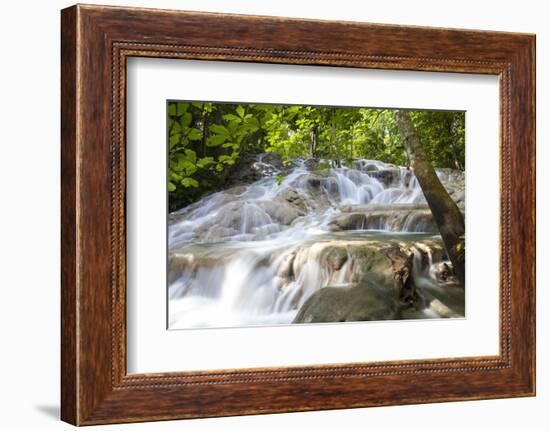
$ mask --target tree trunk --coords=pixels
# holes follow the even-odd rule
[[[441,183],[431,163],[427,157],[421,144],[420,139],[407,111],[395,110],[394,117],[410,162],[442,237],[444,245],[456,275],[463,287],[465,283],[465,229],[464,218],[458,207]]]
[[[310,133],[310,150],[311,156],[312,158],[316,158],[317,145],[318,141],[318,130],[317,125],[314,125],[314,126]]]
[[[203,108],[202,117],[202,124],[203,122],[202,133],[201,143],[202,151],[202,157],[206,157],[207,155],[207,145],[206,145],[208,134],[209,119],[209,115]]]

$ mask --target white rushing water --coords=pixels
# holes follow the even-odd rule
[[[414,279],[434,297],[423,312],[422,317],[439,317],[453,314],[438,295],[437,270],[446,260],[432,217],[416,179],[410,170],[374,160],[355,161],[353,168],[308,169],[308,163],[304,161],[285,171],[282,178],[276,176],[281,170],[268,165],[270,175],[250,184],[215,193],[170,215],[168,235],[169,257],[169,328],[174,329],[197,327],[224,327],[291,323],[299,309],[311,295],[326,286],[352,286],[359,270],[356,255],[362,248],[392,244],[406,245],[416,252]],[[463,172],[443,170],[437,173],[456,201],[463,200]],[[339,261],[332,258],[335,248],[348,251]],[[262,169],[264,163],[260,157],[255,168]],[[460,303],[461,298],[453,298],[453,304]]]

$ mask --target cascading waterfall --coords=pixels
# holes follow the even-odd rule
[[[445,304],[445,294],[441,294],[441,273],[445,272],[446,258],[436,227],[414,174],[408,169],[373,160],[357,160],[352,167],[313,169],[303,160],[285,172],[266,163],[259,156],[257,165],[268,170],[267,176],[251,184],[233,187],[210,195],[197,202],[169,215],[168,243],[169,247],[169,325],[171,329],[198,327],[224,327],[291,323],[301,307],[314,293],[327,286],[347,288],[357,283],[362,270],[360,257],[366,248],[402,247],[414,253],[413,276],[425,302],[423,317],[454,317],[460,314],[460,290],[453,290],[453,304]],[[437,171],[444,184],[463,211],[463,173]]]

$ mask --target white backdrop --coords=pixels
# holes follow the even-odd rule
[[[2,347],[0,362],[2,373],[0,392],[3,409],[0,418],[0,428],[12,430],[26,429],[59,430],[71,428],[57,420],[59,405],[59,78],[59,9],[72,3],[65,1],[4,2],[0,19],[3,54],[0,84],[1,128],[0,182],[2,194],[0,266]],[[360,2],[356,0],[323,1],[265,0],[183,0],[179,1],[155,0],[103,1],[101,3],[126,5],[330,19],[342,19],[387,23],[532,32],[537,32],[538,190],[538,338],[538,397],[532,398],[304,413],[100,427],[94,429],[195,430],[276,430],[288,428],[327,430],[337,428],[356,429],[459,430],[485,428],[504,430],[530,429],[539,430],[547,429],[550,418],[549,329],[550,319],[542,312],[550,307],[550,299],[544,288],[550,283],[549,272],[544,266],[550,256],[543,248],[544,243],[550,241],[550,229],[541,222],[550,218],[550,196],[547,191],[550,180],[550,170],[541,168],[550,164],[550,151],[544,143],[549,141],[550,126],[543,120],[550,117],[549,69],[550,31],[545,2],[530,0],[520,2],[464,0],[443,5],[440,1],[424,1]]]
[[[485,75],[367,70],[346,68],[207,62],[184,60],[140,58],[128,61],[127,175],[129,179],[127,198],[128,373],[319,364],[472,356],[498,355],[499,299],[499,225],[494,221],[499,219],[499,77]],[[166,331],[166,324],[166,99],[245,101],[252,102],[322,104],[341,106],[380,106],[425,109],[465,110],[466,115],[466,235],[468,242],[466,281],[466,319],[459,319],[342,323],[317,325],[284,325],[254,328],[219,328],[176,330]]]

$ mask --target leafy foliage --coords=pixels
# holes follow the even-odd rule
[[[285,164],[290,165],[298,158],[311,158],[321,159],[335,166],[345,165],[358,158],[375,159],[406,166],[408,161],[391,111],[382,109],[276,105],[187,102],[168,102],[168,131],[169,163],[168,190],[170,194],[170,206],[172,210],[194,201],[204,194],[222,187],[231,169],[235,166],[242,155],[266,152],[275,152],[280,154]],[[410,111],[423,145],[434,166],[464,169],[465,117],[463,112],[429,111]]]

